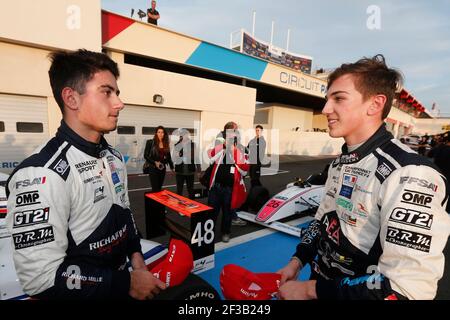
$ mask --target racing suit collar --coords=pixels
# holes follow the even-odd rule
[[[336,159],[338,163],[345,164],[356,163],[367,155],[371,153],[377,148],[381,145],[389,141],[394,138],[392,134],[388,131],[383,123],[378,130],[364,143],[354,151],[349,153],[348,148],[346,142],[342,147],[342,154]]]
[[[84,139],[75,132],[61,119],[61,124],[57,132],[56,136],[61,138],[67,141],[74,146],[87,154],[93,157],[100,158],[100,152],[108,148],[108,144],[102,135],[99,144],[90,142]]]

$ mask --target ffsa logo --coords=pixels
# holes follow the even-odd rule
[[[21,181],[17,181],[16,184],[16,189],[18,189],[22,187],[26,187],[41,184],[45,184],[46,180],[46,179],[45,175],[44,177],[40,177],[32,179],[26,179]]]

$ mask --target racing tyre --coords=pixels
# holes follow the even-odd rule
[[[188,276],[182,284],[161,291],[153,300],[221,300],[220,296],[216,290],[207,282],[198,276],[192,273],[188,275]]]

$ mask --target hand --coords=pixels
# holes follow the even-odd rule
[[[131,258],[131,262],[133,270],[144,269],[142,270],[147,270],[144,259],[141,253],[140,252],[136,252],[132,254]]]
[[[133,298],[139,300],[151,299],[161,291],[159,290],[164,290],[166,287],[164,283],[160,280],[155,277],[152,273],[145,269],[139,269],[131,271],[130,276],[131,276],[130,285],[129,295]]]
[[[302,266],[299,260],[295,259],[291,259],[287,265],[283,268],[277,271],[277,273],[282,275],[281,276],[280,285],[282,285],[287,281],[292,280],[296,280],[298,277],[299,272],[302,267]]]
[[[164,167],[164,165],[159,161],[155,161],[155,165],[157,169],[162,170]]]
[[[279,300],[308,300],[317,299],[316,289],[315,288],[316,284],[316,280],[310,280],[308,281],[288,281],[280,287],[277,295]]]

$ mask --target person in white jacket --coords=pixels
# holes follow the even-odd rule
[[[56,51],[51,54],[52,63],[49,71],[50,81],[55,98],[64,116],[56,134],[35,153],[26,159],[14,170],[7,183],[8,204],[7,227],[12,235],[13,257],[19,280],[26,294],[39,299],[150,299],[166,285],[147,271],[141,249],[140,240],[131,210],[128,195],[126,166],[122,155],[107,143],[102,134],[116,128],[119,115],[124,106],[119,97],[119,91],[116,80],[119,75],[118,65],[105,54],[84,50],[74,52]],[[133,271],[128,271],[127,256],[131,264]]]
[[[398,72],[387,67],[383,56],[379,55],[372,58],[364,58],[354,63],[344,64],[329,75],[327,101],[322,111],[328,120],[329,133],[331,137],[343,137],[345,141],[341,154],[330,166],[325,187],[326,193],[313,221],[303,235],[296,251],[287,265],[278,272],[282,275],[278,298],[283,299],[432,299],[436,296],[438,280],[443,276],[444,262],[443,250],[450,234],[450,218],[445,210],[448,194],[445,178],[429,160],[419,155],[395,139],[386,129],[383,121],[387,116],[402,79]],[[307,263],[311,264],[311,278],[307,281],[296,281],[299,272]]]

